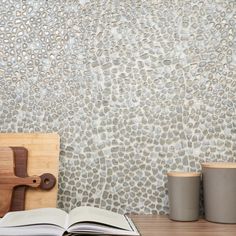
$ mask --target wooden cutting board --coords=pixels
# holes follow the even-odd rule
[[[0,133],[0,146],[21,147],[25,147],[28,151],[28,159],[27,172],[29,176],[36,175],[40,176],[44,173],[50,173],[54,175],[58,179],[59,158],[60,140],[59,135],[55,133]],[[56,207],[57,200],[58,184],[51,190],[47,191],[40,189],[27,189],[26,196],[25,209],[30,209],[46,207]]]
[[[15,175],[15,166],[14,155],[13,150],[9,147],[1,147],[0,150],[0,217],[1,217],[9,211],[11,206],[12,196],[13,191],[14,187],[21,185],[24,185],[34,187],[38,187],[41,183],[41,178],[38,176],[34,176],[23,178],[19,177]]]
[[[14,155],[15,173],[16,176],[25,178],[29,177],[27,171],[28,150],[26,148],[22,147],[11,147],[12,150]],[[15,186],[13,190],[10,211],[20,211],[25,210],[25,195],[27,188],[27,186]],[[54,176],[53,176],[49,173],[44,173],[44,174],[40,176],[41,181],[39,186],[38,187],[42,189],[50,191],[54,186],[55,188],[56,180]]]
[[[12,147],[13,153],[14,153],[15,169],[15,175],[19,177],[27,177],[27,166],[28,152],[26,148],[22,147]],[[15,187],[12,194],[12,198],[10,211],[21,211],[25,209],[25,195],[27,187],[25,186],[19,186]]]

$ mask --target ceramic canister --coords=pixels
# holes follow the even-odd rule
[[[221,223],[236,223],[236,163],[225,163],[215,162],[213,163],[202,163],[203,187],[204,200],[205,212],[205,218],[209,221]]]
[[[170,211],[169,214],[169,218],[173,220],[182,221],[193,221],[198,220],[199,216],[199,204],[200,186],[200,182],[201,174],[194,172],[167,172],[168,180],[168,191]]]

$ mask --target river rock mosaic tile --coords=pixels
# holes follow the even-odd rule
[[[168,214],[167,181],[166,172],[172,170],[200,171],[200,162],[209,161],[236,161],[236,81],[235,77],[236,61],[235,48],[236,2],[231,0],[180,0],[114,1],[82,0],[78,1],[54,0],[0,0],[0,132],[58,132],[61,137],[60,170],[58,207],[68,210],[78,205],[92,205],[122,213],[127,212]]]

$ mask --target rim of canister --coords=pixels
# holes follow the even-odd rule
[[[223,168],[227,169],[228,167],[228,169],[232,168],[236,168],[236,162],[209,162],[207,163],[201,163],[201,166],[204,168]]]
[[[168,172],[167,174],[168,176],[183,177],[197,177],[201,175],[201,173],[195,172],[179,172],[175,171],[177,172]]]

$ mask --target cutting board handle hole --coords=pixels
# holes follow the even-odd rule
[[[52,189],[55,185],[56,184],[56,180],[55,176],[49,173],[46,173],[40,176],[41,178],[41,183],[40,185],[41,189],[48,190]]]
[[[38,181],[34,179],[33,182],[34,183],[36,183]]]

